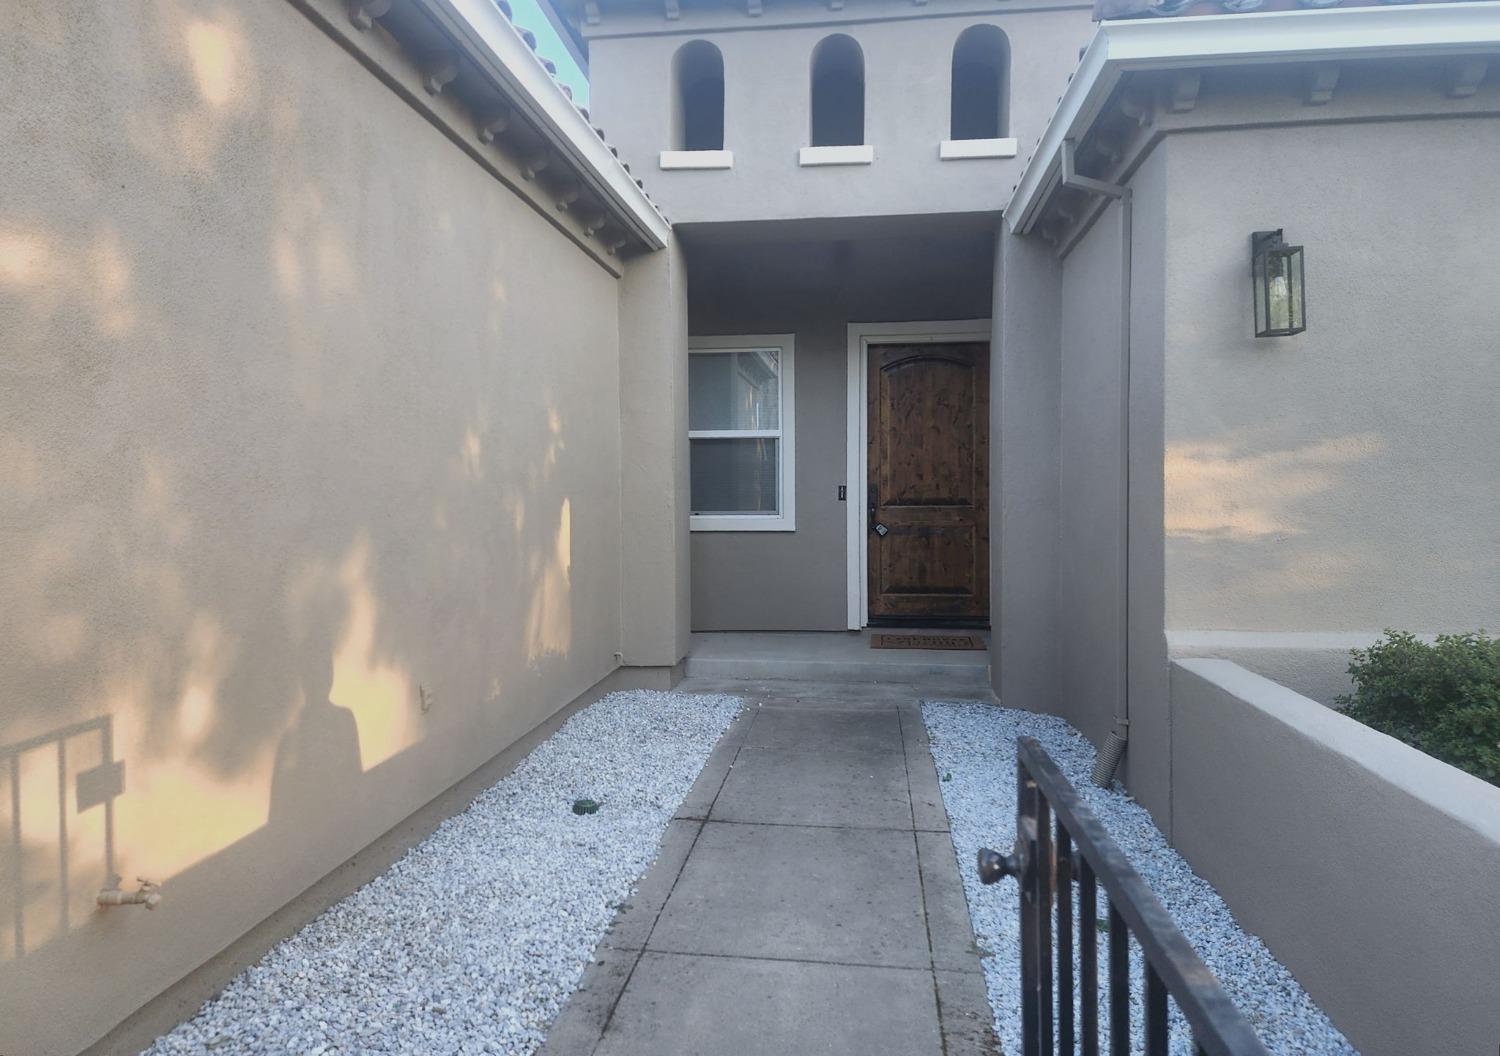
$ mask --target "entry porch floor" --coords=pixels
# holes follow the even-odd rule
[[[598,948],[582,982],[549,1033],[543,1056],[677,1056],[718,1053],[752,1056],[792,1053],[937,1056],[994,1052],[991,1010],[919,703],[934,687],[903,684],[731,680],[698,676],[683,682],[680,691],[733,692],[749,704],[720,742],[668,829],[657,860]],[[967,695],[944,684],[943,695]]]
[[[875,633],[923,635],[972,634],[989,643],[989,631],[950,631],[935,629],[868,628],[861,631],[776,632],[702,632],[693,634],[685,671],[690,678],[803,680],[820,682],[920,684],[931,691],[984,688],[989,684],[989,650],[872,649],[870,640]]]

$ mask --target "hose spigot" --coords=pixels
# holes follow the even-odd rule
[[[143,905],[149,910],[154,910],[161,901],[160,884],[144,878],[137,878],[140,887],[134,892],[125,891],[119,888],[120,877],[112,877],[112,886],[102,889],[96,896],[96,903],[103,907],[134,905]]]

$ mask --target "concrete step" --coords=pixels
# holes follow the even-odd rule
[[[685,676],[698,678],[824,682],[920,684],[937,689],[945,687],[971,689],[989,685],[988,653],[926,650],[874,650],[868,646],[868,633],[749,633],[723,632],[694,634],[693,649],[686,661]]]

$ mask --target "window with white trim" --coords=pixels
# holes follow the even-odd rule
[[[794,462],[793,335],[758,335],[754,336],[692,339],[689,352],[689,432],[691,529],[705,531],[794,531]]]

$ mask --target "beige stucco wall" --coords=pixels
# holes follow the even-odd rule
[[[1058,634],[1059,469],[1058,462],[1060,376],[1059,347],[1061,266],[1054,252],[1039,240],[1018,238],[1004,228],[997,234],[992,321],[994,328],[991,371],[991,687],[1005,706],[1048,712],[1054,708],[1062,636]]]
[[[1500,235],[1500,213],[1488,177],[1500,164],[1500,119],[1478,117],[1191,131],[1166,136],[1131,177],[1135,206],[1132,335],[1131,747],[1125,773],[1133,791],[1174,836],[1179,795],[1168,795],[1175,730],[1165,685],[1167,656],[1228,658],[1330,706],[1348,688],[1349,653],[1393,627],[1428,635],[1500,624],[1500,418],[1500,303],[1495,300],[1492,246]],[[1247,258],[1250,231],[1277,227],[1307,251],[1308,331],[1290,339],[1253,338]],[[1205,123],[1238,98],[1209,99]]]
[[[1500,587],[1500,492],[1493,455],[1500,431],[1491,409],[1500,395],[1500,308],[1494,300],[1489,247],[1500,232],[1500,216],[1485,174],[1500,161],[1495,117],[1469,116],[1440,121],[1396,120],[1171,135],[1156,149],[1171,183],[1163,339],[1165,460],[1142,480],[1160,484],[1165,528],[1164,621],[1171,655],[1227,657],[1329,705],[1348,688],[1347,656],[1393,626],[1427,635],[1495,625]],[[1249,288],[1243,260],[1250,230],[1278,226],[1308,250],[1309,332],[1292,339],[1254,340],[1249,334]],[[1351,93],[1337,104],[1352,112],[1433,106],[1430,84],[1396,70],[1391,77],[1405,94],[1367,98],[1373,88]],[[1184,117],[1209,123],[1245,100],[1231,93]],[[1214,187],[1233,171],[1237,193],[1225,196]],[[1279,165],[1284,157],[1317,157],[1316,166]]]
[[[621,657],[631,667],[672,668],[687,655],[691,620],[687,440],[687,280],[685,262],[674,240],[670,249],[635,260],[622,278],[620,302],[620,391],[621,425],[619,453],[622,513]]]
[[[1058,626],[1065,629],[1060,640],[1056,710],[1097,744],[1111,731],[1115,714],[1123,711],[1124,697],[1124,469],[1121,453],[1124,435],[1120,387],[1123,379],[1121,286],[1123,209],[1114,205],[1063,261],[1061,279],[1059,445]]]
[[[742,8],[718,11],[684,7],[682,19],[668,22],[659,6],[640,14],[606,12],[600,27],[587,27],[590,37],[591,113],[636,172],[644,174],[673,221],[688,222],[978,211],[999,212],[1093,31],[1089,5],[1032,6],[1020,11],[944,1],[920,8],[894,0],[873,0],[836,11],[811,3],[777,7],[750,21]],[[949,137],[952,47],[965,28],[983,24],[998,26],[1009,38],[1009,134],[1020,141],[1015,158],[940,161],[939,144]],[[848,34],[862,47],[865,66],[865,142],[874,147],[873,164],[800,168],[799,149],[810,144],[810,60],[817,43],[834,33]],[[708,40],[722,51],[725,75],[725,147],[733,152],[733,169],[716,171],[661,171],[659,151],[672,148],[672,59],[684,42]]]
[[[499,183],[286,2],[236,4],[159,0],[105,4],[22,3],[0,47],[0,310],[5,382],[0,389],[0,574],[0,747],[42,739],[18,758],[19,819],[9,797],[10,762],[0,766],[0,1052],[46,1056],[75,1052],[614,669],[621,643],[621,327],[637,317],[619,308],[617,280]],[[108,832],[104,805],[78,811],[75,775],[102,762],[99,730],[48,740],[74,723],[103,722],[125,774]],[[112,835],[115,872],[164,883],[160,909],[94,909]],[[669,629],[645,654],[670,663],[686,584],[664,590],[666,612],[632,611]],[[664,341],[686,326],[667,302]]]
[[[1013,547],[1048,526],[1045,464],[1053,375],[1031,366],[1050,343],[1056,355],[1056,698],[1037,688],[1051,658],[1024,632],[1012,671],[1000,653],[1002,701],[1058,712],[1096,740],[1107,730],[1122,640],[1128,640],[1130,746],[1121,776],[1170,838],[1366,1053],[1481,1052],[1495,1037],[1494,899],[1479,878],[1496,873],[1493,789],[1282,687],[1218,659],[1169,662],[1168,655],[1229,656],[1331,703],[1349,654],[1388,625],[1429,633],[1495,626],[1500,613],[1500,462],[1500,314],[1492,252],[1500,232],[1492,175],[1500,166],[1500,123],[1489,117],[1355,122],[1338,115],[1319,124],[1168,133],[1132,160],[1128,628],[1119,627],[1119,205],[1108,206],[1062,260],[1056,279],[1026,257],[1049,248],[1002,246],[998,330],[1002,340],[999,590],[1046,601],[1045,550]],[[1291,340],[1257,341],[1250,335],[1249,232],[1279,226],[1307,248],[1309,332]],[[1310,121],[1319,113],[1294,101],[1238,96],[1233,114]],[[1427,78],[1407,107],[1448,105]],[[1011,317],[1015,289],[1037,310],[1028,323]],[[1024,608],[1002,599],[1000,633]],[[1224,109],[1178,118],[1219,124]],[[1052,298],[1060,300],[1057,333],[1048,326]],[[1380,112],[1354,98],[1364,121]]]
[[[1493,296],[1491,247],[1500,235],[1500,213],[1487,179],[1500,163],[1500,125],[1494,117],[1175,132],[1156,143],[1133,170],[1128,680],[1132,746],[1122,775],[1169,830],[1167,656],[1227,656],[1329,704],[1347,688],[1348,653],[1391,626],[1429,635],[1500,623],[1500,482],[1493,453],[1500,445],[1500,304]],[[1060,279],[1057,620],[1062,629],[1054,708],[1096,740],[1107,731],[1120,671],[1118,270],[1120,206],[1110,206],[1064,257]],[[1257,340],[1250,333],[1249,233],[1278,226],[1307,247],[1309,331],[1293,339]],[[1001,555],[1000,581],[1027,559]],[[1442,187],[1442,208],[1412,190]]]
[[[1417,632],[1458,631],[1500,625],[1500,415],[1500,299],[1496,298],[1494,247],[1500,239],[1500,202],[1494,195],[1494,173],[1500,169],[1500,118],[1471,118],[1236,130],[1171,136],[1164,145],[1170,196],[1165,304],[1165,570],[1167,631],[1376,632],[1387,625]],[[1296,338],[1255,340],[1250,332],[1249,232],[1278,226],[1307,251],[1308,331]]]

